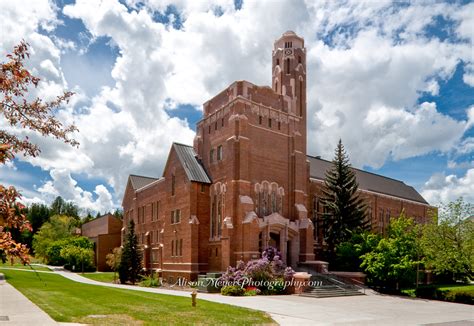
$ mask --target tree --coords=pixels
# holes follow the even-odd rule
[[[113,249],[113,252],[106,255],[106,263],[111,269],[114,273],[114,283],[116,283],[116,274],[119,268],[121,261],[122,252],[122,248],[118,247]]]
[[[334,269],[348,271],[362,271],[361,265],[362,263],[362,256],[367,253],[373,251],[381,239],[380,235],[372,233],[368,231],[364,231],[360,233],[354,232],[349,240],[341,243],[336,246]]]
[[[84,273],[85,269],[89,270],[94,264],[94,251],[90,248],[85,248],[78,246],[70,245],[61,249],[60,253],[61,257],[65,260],[68,267],[74,271],[76,270],[76,267],[80,268],[82,273]]]
[[[60,196],[57,196],[51,205],[51,215],[64,215],[68,216],[73,217],[77,220],[79,216],[79,208],[74,203],[66,201]]]
[[[120,219],[123,220],[123,211],[119,209],[116,209],[113,214],[115,217]]]
[[[424,263],[427,268],[433,269],[435,274],[442,275],[449,275],[452,280],[459,278],[474,277],[474,222],[466,218],[474,214],[474,205],[464,202],[462,198],[459,199],[446,205],[442,205],[438,211],[438,218],[433,214],[431,223],[424,226],[421,240],[421,244],[424,255]]]
[[[37,132],[44,136],[51,136],[74,146],[79,146],[78,142],[68,137],[72,133],[78,129],[74,125],[64,126],[54,115],[54,111],[62,106],[74,93],[66,92],[52,101],[48,102],[43,101],[39,98],[28,100],[29,92],[32,87],[37,87],[40,80],[31,74],[24,66],[24,60],[29,57],[28,44],[23,41],[18,45],[14,47],[13,53],[7,55],[8,61],[1,64],[0,73],[0,116],[2,117],[1,126],[9,126],[32,130]],[[19,243],[13,239],[11,231],[16,228],[19,232],[32,229],[23,212],[25,206],[20,203],[21,196],[14,187],[6,187],[0,184],[0,254],[1,258],[10,257],[18,257],[25,263],[29,262],[28,249],[26,245]],[[12,160],[18,152],[26,156],[37,156],[40,152],[40,148],[31,142],[28,137],[21,138],[3,129],[0,129],[0,165]]]
[[[72,217],[57,215],[53,215],[48,222],[44,223],[38,232],[33,238],[33,247],[35,251],[37,257],[41,258],[46,261],[48,260],[48,256],[47,252],[50,245],[55,241],[64,239],[72,236],[72,231],[73,231],[75,222]]]
[[[420,262],[420,249],[417,241],[420,231],[412,218],[407,218],[402,211],[399,217],[391,220],[388,230],[388,236],[385,238],[381,238],[376,247],[371,251],[361,256],[362,262],[361,266],[367,274],[369,282],[386,287],[399,289],[401,285],[410,285],[415,283],[417,266]]]
[[[327,210],[323,217],[323,224],[325,241],[327,244],[327,253],[333,258],[336,245],[350,239],[352,231],[357,230],[363,230],[367,228],[366,213],[366,207],[363,200],[358,194],[358,185],[355,174],[350,167],[349,160],[341,140],[339,140],[332,163],[332,168],[326,172],[325,179],[325,186],[323,189],[323,196],[322,200],[323,204]]]
[[[118,269],[120,282],[123,284],[129,281],[133,284],[137,281],[142,270],[142,254],[138,246],[138,239],[135,233],[134,229],[135,225],[133,220],[130,220],[126,237],[125,242],[123,246],[121,259],[120,264]]]

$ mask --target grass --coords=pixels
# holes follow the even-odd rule
[[[112,272],[97,272],[93,273],[85,273],[80,275],[90,279],[101,282],[109,283],[113,283],[114,279],[114,273]],[[118,272],[116,276],[118,280]]]
[[[0,270],[6,269],[10,269],[14,268],[15,269],[19,269],[32,270],[32,267],[34,270],[41,271],[50,271],[50,269],[44,266],[37,266],[33,264],[31,267],[28,265],[24,265],[20,263],[14,263],[13,265],[8,262],[4,264],[2,263],[0,263]]]
[[[41,282],[34,273],[4,269],[7,281],[11,284],[58,322],[73,322],[106,325],[124,324],[131,325],[159,325],[163,324],[184,325],[206,324],[217,325],[228,324],[241,325],[274,324],[273,320],[267,315],[261,312],[248,309],[210,302],[198,299],[197,307],[191,307],[191,298],[104,287],[85,284],[75,282],[56,274],[41,273]]]

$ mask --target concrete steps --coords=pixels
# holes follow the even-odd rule
[[[336,286],[323,286],[319,287],[312,287],[306,290],[304,293],[300,294],[300,296],[320,298],[335,297],[349,296],[353,296],[364,295],[364,294],[356,289],[352,288],[344,288]]]

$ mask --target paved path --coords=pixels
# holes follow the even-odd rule
[[[28,299],[11,285],[6,282],[7,281],[0,280],[0,325],[39,325],[37,326],[59,325],[51,317]],[[3,318],[1,317],[7,317],[8,321]]]
[[[474,325],[474,307],[467,305],[428,300],[403,298],[394,296],[374,295],[318,299],[296,296],[267,296],[245,297],[231,297],[215,294],[199,293],[197,298],[210,301],[265,311],[271,315],[274,320],[283,325],[387,325],[415,325],[448,323],[447,325]],[[190,292],[165,289],[147,288],[98,282],[69,272],[59,271],[57,273],[77,282],[117,288],[123,288],[139,291],[190,297]]]
[[[273,319],[282,325],[381,325],[385,326],[394,325],[444,325],[469,326],[474,325],[474,306],[419,299],[411,299],[393,296],[377,295],[318,299],[296,296],[267,296],[245,297],[229,297],[216,294],[198,293],[198,299],[227,304],[259,310],[269,313]],[[148,288],[126,285],[105,283],[92,280],[73,273],[56,269],[55,273],[72,280],[81,283],[153,293],[190,297],[190,292],[184,291],[155,288]],[[29,325],[38,325],[37,322]]]

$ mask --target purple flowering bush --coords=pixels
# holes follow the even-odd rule
[[[249,285],[248,288],[257,289],[254,293],[273,294],[277,294],[284,293],[285,289],[284,282],[292,279],[295,272],[291,267],[287,267],[281,258],[281,254],[275,247],[270,247],[264,250],[260,259],[248,261],[246,265],[242,260],[238,262],[236,267],[229,266],[227,270],[218,281],[225,286],[221,290],[221,294],[227,294],[227,288],[231,286],[240,285],[241,287],[247,284]],[[253,284],[248,284],[251,280]],[[256,287],[254,284],[258,284]]]

